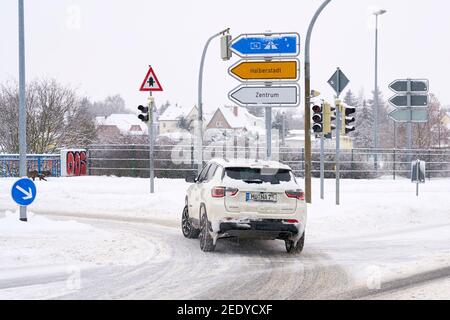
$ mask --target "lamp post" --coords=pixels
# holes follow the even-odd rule
[[[304,64],[305,82],[305,95],[304,118],[304,128],[305,142],[304,146],[305,160],[305,197],[307,203],[312,203],[311,171],[312,169],[311,140],[311,114],[310,110],[311,106],[310,103],[311,99],[310,76],[310,45],[312,33],[315,23],[317,19],[323,10],[332,0],[324,0],[320,7],[318,8],[310,22],[307,33],[305,41],[305,60]]]
[[[374,159],[374,168],[377,173],[378,167],[377,154],[376,150],[378,147],[378,115],[379,111],[378,90],[378,17],[386,13],[387,11],[383,9],[374,12],[376,22],[375,25],[375,78],[374,101],[374,152],[375,150]]]
[[[202,170],[203,162],[203,109],[202,94],[203,76],[204,62],[206,55],[207,50],[210,43],[213,39],[219,36],[229,32],[230,28],[228,28],[216,34],[215,34],[208,39],[204,47],[201,59],[199,72],[198,91],[198,122],[197,135],[198,135],[197,139],[198,173]]]

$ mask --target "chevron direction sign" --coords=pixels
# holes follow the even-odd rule
[[[428,122],[428,109],[429,95],[427,94],[429,89],[429,81],[425,79],[400,79],[390,83],[389,88],[396,94],[388,100],[390,104],[396,108],[393,111],[389,113],[389,117],[393,120],[397,122],[411,123],[412,122]]]
[[[409,110],[405,108],[401,109],[396,109],[393,111],[389,113],[389,117],[395,121],[398,122],[427,122],[428,120],[428,110],[425,108],[412,108]]]

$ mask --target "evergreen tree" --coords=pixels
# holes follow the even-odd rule
[[[366,100],[362,97],[359,98],[362,99],[358,101],[358,105],[356,109],[355,117],[356,119],[355,124],[356,130],[350,134],[354,139],[354,146],[358,148],[369,148],[373,147],[373,109],[368,105]]]
[[[388,116],[388,112],[387,105],[383,98],[382,93],[378,90],[378,148],[392,148],[394,144],[393,137],[393,127],[392,120]],[[375,93],[376,92],[372,91],[372,99],[367,100],[368,106],[372,113],[372,129],[371,134],[373,137],[373,126],[375,122],[375,103],[374,101]],[[372,136],[372,143],[369,147],[374,147],[373,138]]]
[[[345,95],[343,101],[343,102],[349,106],[356,107],[358,106],[358,100],[355,96],[351,90],[348,90]]]

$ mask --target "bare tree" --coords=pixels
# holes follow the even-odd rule
[[[103,101],[87,102],[87,106],[90,112],[95,116],[109,116],[112,114],[128,114],[133,112],[126,108],[124,99],[120,95],[116,94],[117,95],[113,95],[106,97]]]
[[[27,84],[26,93],[27,137],[28,153],[50,153],[61,147],[68,146],[73,147],[86,145],[94,139],[96,134],[93,116],[88,110],[88,99],[80,99],[73,89],[60,85],[54,80],[36,80]],[[0,123],[0,149],[6,152],[17,153],[19,148],[18,137],[18,83],[8,83],[0,86]]]
[[[434,94],[430,93],[430,101],[428,107],[428,122],[424,123],[420,123],[414,124],[413,132],[414,140],[414,148],[430,148],[435,147],[439,145],[439,139],[444,140],[441,138],[449,136],[449,131],[446,127],[442,125],[443,117],[444,116],[441,110],[441,105],[439,101]]]

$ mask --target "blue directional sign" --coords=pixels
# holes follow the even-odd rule
[[[258,56],[260,57],[283,56],[297,56],[300,52],[300,37],[298,33],[270,33],[266,34],[243,34],[234,39],[230,44],[230,48],[233,52],[242,57]]]
[[[12,197],[14,201],[18,204],[22,206],[27,206],[31,204],[34,200],[36,196],[36,187],[33,181],[27,178],[25,178],[18,180],[13,186],[11,192]]]

